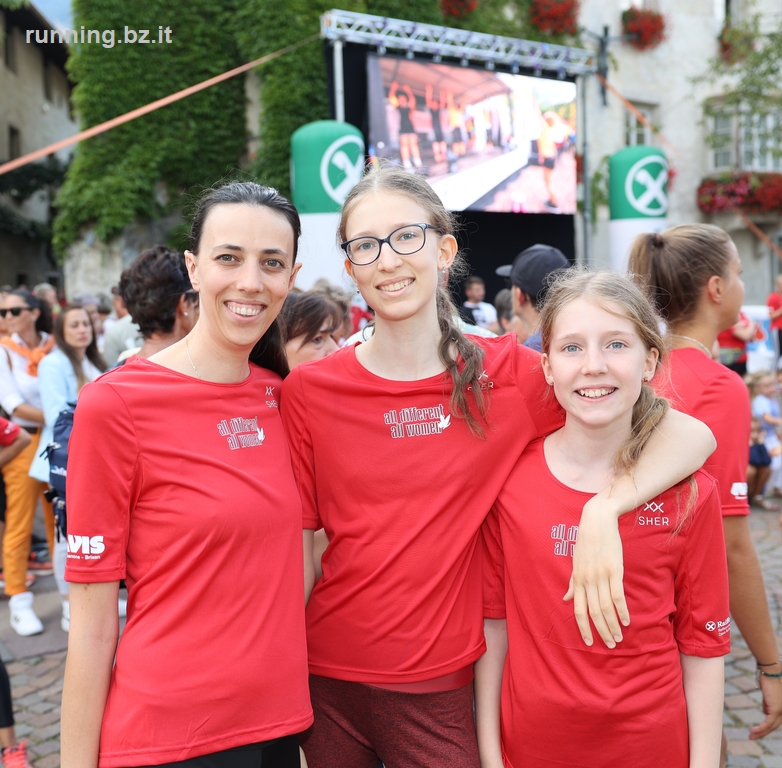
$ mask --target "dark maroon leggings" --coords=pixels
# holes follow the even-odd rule
[[[310,675],[310,689],[315,718],[313,726],[300,737],[309,768],[377,768],[379,758],[386,768],[480,768],[473,712],[473,683],[457,690],[437,693],[412,693],[392,691],[354,682],[350,682]]]

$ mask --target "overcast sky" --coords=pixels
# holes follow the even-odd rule
[[[43,14],[55,27],[70,28],[72,24],[71,13],[71,4],[70,0],[32,0],[32,4],[40,10]]]

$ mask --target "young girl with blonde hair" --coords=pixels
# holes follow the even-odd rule
[[[702,470],[621,518],[620,528],[625,554],[625,592],[633,617],[620,649],[584,648],[569,611],[555,599],[566,584],[583,504],[615,478],[633,470],[644,446],[669,408],[668,401],[656,395],[649,383],[657,370],[664,346],[651,305],[628,278],[612,273],[567,273],[552,287],[541,317],[543,371],[551,393],[567,413],[564,427],[530,444],[509,476],[483,531],[491,565],[486,581],[487,654],[476,666],[478,724],[483,768],[553,768],[559,766],[665,765],[671,768],[712,768],[719,757],[724,665],[722,656],[730,651],[727,579],[717,486]]]

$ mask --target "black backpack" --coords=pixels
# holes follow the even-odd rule
[[[58,532],[63,536],[67,535],[66,514],[66,485],[69,441],[73,426],[76,403],[71,401],[59,414],[53,427],[52,440],[45,449],[49,462],[50,469],[49,482],[52,490],[47,494],[53,504],[54,513],[57,524]]]

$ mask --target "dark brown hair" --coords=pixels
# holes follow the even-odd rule
[[[453,387],[450,402],[450,409],[454,415],[464,418],[473,433],[482,437],[484,432],[470,405],[468,393],[472,391],[480,419],[485,422],[487,405],[479,380],[483,367],[483,351],[481,347],[466,338],[454,320],[456,309],[444,280],[440,280],[436,292],[437,313],[441,334],[438,352],[441,361],[450,375]],[[347,222],[353,210],[360,200],[370,194],[382,191],[408,197],[428,212],[429,223],[445,235],[454,235],[456,228],[454,219],[430,185],[421,177],[396,166],[387,165],[377,168],[371,168],[350,192],[343,206],[338,231],[340,242],[345,242]],[[456,280],[465,267],[463,258],[459,253],[450,268],[451,277]],[[458,355],[464,364],[459,366]]]
[[[89,313],[81,303],[68,303],[58,314],[55,321],[53,333],[57,346],[69,360],[77,380],[77,392],[89,381],[84,374],[82,364],[74,349],[64,338],[64,329],[67,315],[73,311],[79,310],[85,313],[92,332],[92,339],[85,351],[85,356],[96,368],[102,372],[106,371],[107,365],[97,346],[97,341],[94,327]]]
[[[670,228],[662,233],[643,234],[636,237],[631,249],[628,269],[638,283],[645,286],[658,311],[667,322],[674,325],[691,320],[695,314],[704,290],[712,276],[726,277],[733,253],[730,248],[731,239],[721,228],[707,224],[687,224]]]
[[[325,321],[331,320],[327,332],[331,333],[341,326],[344,319],[342,309],[322,292],[307,292],[305,293],[290,293],[286,298],[279,316],[282,328],[283,340],[287,342],[299,336],[305,336],[301,346],[308,343],[319,334]]]
[[[232,181],[208,190],[199,200],[193,215],[188,244],[189,250],[197,256],[206,219],[213,208],[221,204],[240,204],[269,209],[283,216],[291,227],[293,234],[293,263],[295,264],[301,232],[300,216],[292,203],[274,188],[247,181]],[[278,317],[277,316],[249,354],[249,361],[259,366],[272,371],[284,378],[288,375],[289,369],[284,349],[284,342]]]
[[[176,309],[183,294],[192,290],[183,255],[164,245],[156,245],[141,253],[127,269],[123,271],[119,284],[119,292],[133,320],[146,340],[156,332],[171,333],[176,317]]]

